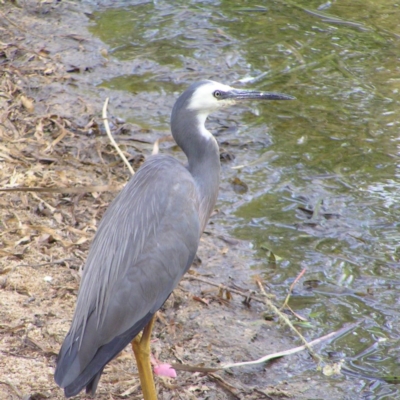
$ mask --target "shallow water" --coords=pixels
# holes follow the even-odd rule
[[[170,108],[178,93],[193,81],[208,78],[237,86],[284,92],[296,96],[296,101],[243,106],[213,115],[209,121],[210,128],[220,130],[221,124],[236,127],[220,131],[217,137],[222,147],[237,156],[233,162],[223,164],[223,180],[218,207],[227,211],[216,218],[230,234],[249,241],[255,249],[252,271],[263,275],[269,281],[271,290],[283,300],[290,285],[302,269],[307,272],[296,286],[290,302],[291,307],[309,321],[311,327],[302,329],[304,334],[314,337],[341,327],[345,322],[365,321],[354,333],[326,345],[323,355],[333,352],[345,360],[344,371],[350,379],[358,379],[365,398],[400,398],[400,392],[388,377],[399,375],[399,342],[400,334],[399,285],[400,189],[399,185],[400,77],[400,5],[390,1],[339,1],[334,2],[306,1],[244,1],[237,5],[230,1],[150,2],[122,2],[97,14],[91,30],[110,47],[110,55],[124,61],[132,61],[132,73],[111,78],[100,85],[135,94],[139,105],[129,109],[129,120],[156,130],[168,130]],[[236,193],[228,181],[236,176],[249,187],[245,194]],[[121,109],[122,116],[128,117],[127,110]],[[230,167],[246,165],[235,170]]]

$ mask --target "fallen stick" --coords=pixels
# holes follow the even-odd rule
[[[335,331],[309,342],[305,345],[300,346],[287,350],[267,355],[255,360],[235,363],[228,363],[216,368],[207,367],[193,366],[182,364],[171,364],[174,369],[177,370],[193,372],[202,372],[206,373],[210,372],[214,372],[227,369],[245,366],[251,366],[260,364],[264,363],[273,359],[279,358],[297,353],[304,350],[309,349],[310,347],[318,345],[327,340],[339,337],[349,332],[357,327],[363,323],[363,319],[359,321],[348,325],[342,328],[337,331]]]
[[[264,288],[260,277],[256,277],[256,282],[259,287],[261,292],[264,297],[265,305],[277,315],[281,321],[282,321],[300,338],[303,342],[306,348],[308,347],[308,349],[313,358],[317,358],[320,363],[323,360],[308,346],[308,342],[295,326],[292,323],[289,318],[276,307],[270,300]]]
[[[115,141],[111,133],[108,121],[107,112],[107,107],[109,99],[110,98],[106,98],[103,108],[102,113],[103,122],[108,136],[110,140],[110,141],[127,167],[131,174],[132,176],[135,173],[132,167],[119,147]]]
[[[303,345],[298,347],[280,352],[275,353],[265,356],[253,361],[242,362],[223,365],[222,369],[226,369],[234,367],[244,366],[255,365],[268,361],[272,359],[278,358],[296,353],[304,350],[321,343],[326,340],[341,336],[347,333],[360,325],[364,321],[362,320],[344,327],[337,331],[332,332],[326,335],[307,343],[307,345]]]
[[[103,185],[97,186],[70,187],[17,187],[0,188],[0,192],[23,192],[50,193],[75,194],[97,192],[103,192],[108,191],[112,192],[121,190],[121,185],[117,186]]]

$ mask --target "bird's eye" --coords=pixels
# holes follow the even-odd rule
[[[216,90],[213,95],[214,95],[214,97],[218,99],[222,97],[222,92],[220,90]]]

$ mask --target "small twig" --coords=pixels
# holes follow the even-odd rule
[[[262,395],[266,398],[270,400],[275,400],[270,396],[275,394],[279,397],[288,397],[286,398],[293,397],[284,391],[280,391],[279,389],[271,390],[272,393],[267,392],[267,388],[266,390],[259,389],[261,388],[254,387],[253,390],[257,393],[258,393]]]
[[[57,125],[61,132],[61,133],[56,139],[52,141],[52,143],[48,145],[44,152],[47,152],[54,149],[54,148],[60,141],[64,139],[64,137],[68,134],[73,137],[75,136],[72,132],[65,128],[62,124],[58,122],[56,118],[49,118],[50,122],[51,121],[56,125]]]
[[[46,149],[44,151],[45,153],[54,149],[54,148],[60,141],[64,139],[64,138],[68,133],[65,129],[52,143],[48,145]]]
[[[4,380],[0,380],[0,384],[3,384],[9,386],[21,400],[23,396],[21,392],[17,389],[15,385],[13,384],[8,380],[2,381]]]
[[[225,286],[225,285],[210,281],[206,279],[190,275],[186,275],[185,278],[186,279],[194,280],[205,283],[209,285],[217,287],[231,292],[232,293],[239,295],[247,299],[250,297],[253,300],[257,302],[264,303],[264,300],[249,294],[249,292],[245,293],[242,292],[233,288]]]
[[[223,367],[203,367],[192,365],[173,363],[171,363],[171,366],[176,370],[190,372],[210,373],[219,371],[223,369]]]
[[[31,193],[31,196],[37,200],[41,202],[49,209],[53,215],[56,210],[56,208],[52,206],[47,202],[41,198],[35,193]]]
[[[296,278],[289,288],[289,292],[283,304],[280,309],[282,309],[281,310],[287,306],[288,306],[288,304],[292,291],[294,287],[304,274],[306,271],[305,267]]]
[[[71,134],[72,137],[76,136],[71,132],[70,132],[62,126],[59,122],[54,119],[49,118],[51,119],[49,120],[51,121],[56,125],[57,125],[61,132],[61,134],[48,145],[44,151],[45,153],[49,152],[52,153],[54,149],[55,146],[61,141],[69,134]]]
[[[238,393],[238,388],[235,387],[227,382],[220,376],[210,372],[209,377],[216,382],[222,387],[230,393],[236,398],[239,399],[241,398]]]
[[[306,318],[303,317],[297,313],[287,304],[285,307],[286,307],[286,309],[290,311],[295,317],[301,321],[306,322],[308,322]]]
[[[170,141],[174,141],[172,135],[168,135],[160,138],[155,141],[153,145],[152,155],[155,155],[159,153],[159,144],[165,142]]]
[[[107,107],[109,99],[110,98],[106,98],[103,108],[102,112],[103,122],[108,136],[112,144],[117,151],[119,155],[123,161],[126,165],[132,176],[135,173],[132,167],[119,147],[115,141],[111,133],[108,121],[107,114]]]
[[[294,326],[287,316],[280,311],[269,299],[267,294],[260,279],[256,279],[256,283],[257,283],[264,297],[265,303],[289,328],[301,339],[304,344],[308,349],[311,355],[316,358],[319,362],[323,362],[320,356],[316,354],[315,353],[309,346],[306,339],[304,337]]]
[[[43,192],[50,193],[75,194],[97,192],[103,192],[108,191],[112,192],[121,190],[121,186],[100,185],[98,186],[94,186],[72,187],[18,187],[0,188],[0,192]]]
[[[63,259],[62,259],[50,262],[46,262],[38,264],[21,264],[17,266],[20,267],[27,267],[36,268],[49,265],[58,265],[63,264],[68,261],[73,261],[73,259],[69,258],[65,258]]]

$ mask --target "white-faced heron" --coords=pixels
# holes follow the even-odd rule
[[[208,113],[239,100],[292,100],[291,96],[275,93],[239,90],[213,81],[205,80],[191,85],[177,100],[172,111],[171,122],[172,135],[187,157],[189,163],[185,166],[169,155],[154,155],[150,156],[111,204],[102,218],[90,249],[83,273],[72,324],[58,355],[55,376],[56,383],[64,390],[66,397],[74,396],[86,387],[86,392],[94,394],[104,367],[131,342],[137,362],[142,389],[145,400],[157,399],[150,362],[150,339],[154,316],[169,296],[191,264],[195,256],[200,238],[216,202],[219,186],[220,160],[218,144],[213,136],[204,126]]]

